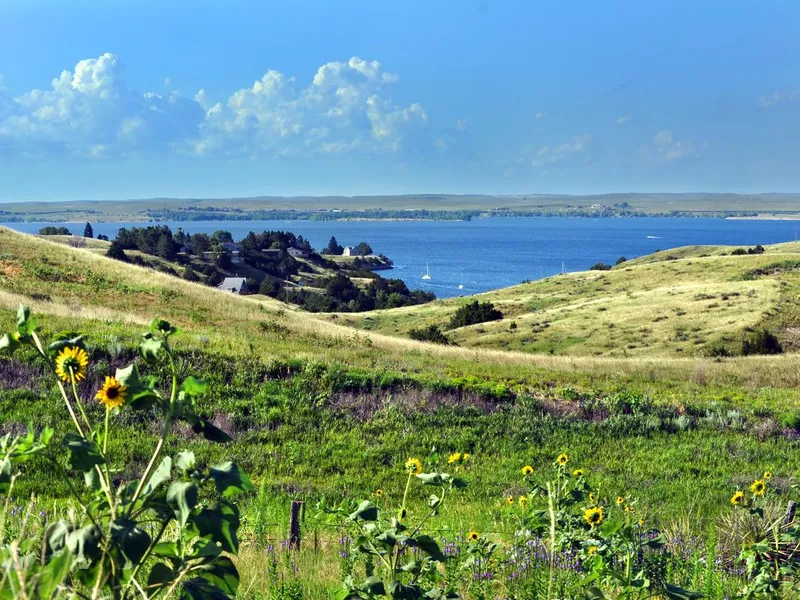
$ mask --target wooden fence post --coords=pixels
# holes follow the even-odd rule
[[[301,541],[300,511],[305,502],[294,500],[291,502],[290,525],[289,548],[295,550],[299,550]]]
[[[789,501],[785,514],[783,522],[785,526],[791,525],[794,521],[796,510],[796,503],[793,501]]]

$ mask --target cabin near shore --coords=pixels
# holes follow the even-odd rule
[[[218,289],[240,295],[244,295],[250,293],[247,284],[246,279],[242,277],[226,277],[220,285],[219,283]]]

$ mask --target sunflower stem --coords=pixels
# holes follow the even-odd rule
[[[73,394],[77,406],[86,425],[88,430],[91,430],[91,425],[85,413],[81,402],[77,392],[76,380],[73,368],[70,366],[69,368]]]

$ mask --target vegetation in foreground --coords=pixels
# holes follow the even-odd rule
[[[469,485],[431,521],[431,534],[444,554],[466,555],[470,530],[499,545],[499,566],[486,585],[500,595],[518,570],[511,557],[520,526],[513,512],[527,488],[520,479],[520,466],[531,465],[538,485],[545,485],[553,457],[563,453],[610,502],[635,490],[636,510],[665,535],[672,570],[682,563],[688,571],[671,579],[680,586],[720,598],[743,587],[742,565],[735,562],[744,542],[765,538],[765,522],[755,528],[747,511],[730,512],[733,492],[747,491],[760,470],[772,471],[763,512],[772,521],[782,519],[798,468],[797,363],[793,353],[757,357],[647,360],[561,359],[419,344],[326,323],[267,298],[238,297],[93,254],[90,248],[72,248],[0,229],[0,302],[9,307],[25,299],[37,308],[42,336],[58,340],[60,332],[88,331],[85,341],[91,361],[77,392],[91,421],[104,420],[94,395],[107,377],[130,362],[153,310],[183,330],[176,358],[207,383],[207,393],[197,400],[197,414],[232,435],[227,447],[199,443],[186,426],[178,426],[163,452],[171,457],[184,448],[194,452],[199,466],[234,460],[253,477],[255,491],[241,498],[240,597],[319,598],[338,591],[354,550],[351,538],[310,509],[320,501],[329,506],[368,497],[391,513],[401,504],[406,476],[403,465],[408,456],[420,456],[426,473],[449,473],[448,454],[464,451],[472,455],[460,474]],[[12,359],[0,359],[0,420],[6,433],[23,434],[29,422],[52,426],[57,441],[68,432],[59,391],[29,348],[23,346]],[[122,412],[108,451],[122,466],[121,478],[140,478],[161,433],[156,423],[142,414]],[[31,521],[68,514],[68,490],[58,473],[35,458],[24,467],[38,478],[19,477],[8,513],[25,512],[31,493],[37,494]],[[289,500],[305,500],[308,512],[301,551],[285,549]],[[423,514],[429,495],[416,479],[407,497],[410,514]],[[531,561],[517,580],[540,586],[547,572]],[[569,590],[579,572],[558,568],[556,574]],[[141,376],[169,377],[162,367],[141,364]],[[521,560],[541,554],[541,544],[534,539]],[[7,312],[0,319],[7,330],[16,326]],[[354,577],[365,575],[363,567],[355,567]]]
[[[400,503],[395,511],[384,487],[376,488],[367,500],[320,498],[319,525],[331,524],[340,534],[339,584],[326,583],[316,574],[302,572],[291,553],[282,567],[269,544],[268,586],[246,587],[242,595],[273,598],[402,599],[575,597],[644,599],[656,596],[678,600],[706,597],[785,598],[799,591],[795,555],[800,536],[792,508],[775,520],[773,506],[765,500],[775,479],[771,471],[732,492],[729,504],[743,516],[716,523],[731,528],[721,544],[712,537],[683,539],[679,528],[667,533],[654,528],[666,502],[663,496],[645,504],[612,481],[608,489],[585,467],[574,468],[566,451],[559,454],[543,480],[531,463],[520,467],[521,477],[499,502],[493,526],[513,533],[513,541],[494,541],[498,531],[452,528],[450,543],[437,539],[439,515],[452,504],[462,505],[461,517],[477,522],[474,507],[462,502],[473,476],[474,453],[457,450],[444,457],[434,450],[425,461],[411,457],[401,464],[406,475]],[[190,450],[159,460],[178,421],[185,421],[193,431],[213,441],[230,441],[230,437],[200,413],[197,400],[209,389],[204,381],[182,374],[187,368],[169,345],[176,328],[156,318],[137,348],[146,366],[170,373],[169,395],[160,394],[155,379],[133,365],[106,376],[94,395],[94,411],[86,410],[77,385],[92,381],[91,358],[82,336],[60,338],[45,348],[37,334],[38,324],[26,307],[19,308],[15,330],[1,338],[0,348],[9,352],[29,350],[56,379],[58,395],[70,416],[56,424],[70,430],[62,438],[47,426],[26,436],[3,437],[2,490],[7,496],[2,521],[3,575],[0,592],[7,597],[137,597],[230,598],[239,593],[239,571],[229,556],[238,553],[240,517],[232,496],[253,491],[250,479],[231,461],[206,469]],[[71,497],[66,503],[67,518],[32,520],[33,502],[21,513],[9,508],[19,468],[29,464],[27,475],[35,474],[42,463],[50,463]],[[161,434],[141,475],[129,480],[117,466],[124,463],[112,443],[125,425],[123,413],[162,414]],[[259,514],[251,515],[250,535],[259,535]],[[645,408],[641,399],[629,399],[628,409],[638,412]],[[244,555],[239,567],[257,577]],[[412,428],[407,435],[414,444],[421,431]],[[703,585],[703,592],[685,590],[686,584]],[[429,496],[415,490],[418,484],[432,488]],[[66,461],[52,440],[60,438]],[[94,419],[98,408],[105,418]]]

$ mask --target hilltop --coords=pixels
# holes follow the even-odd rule
[[[774,333],[785,350],[796,350],[800,342],[794,322],[798,314],[797,298],[800,291],[800,243],[786,243],[766,247],[761,254],[747,254],[748,249],[722,246],[695,246],[664,251],[619,264],[609,269],[564,274],[466,298],[450,298],[421,306],[343,316],[337,320],[371,331],[406,337],[411,330],[434,325],[441,328],[450,341],[460,346],[574,356],[637,356],[660,357],[740,355],[743,338],[760,328]],[[458,307],[474,299],[491,303],[502,312],[502,319],[451,329],[447,325]]]

